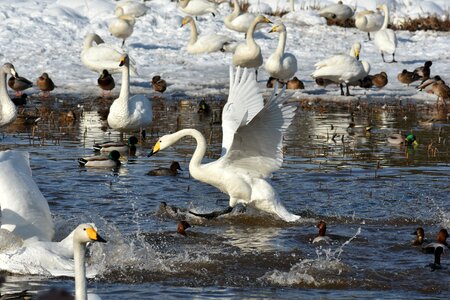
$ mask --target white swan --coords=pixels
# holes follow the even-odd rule
[[[118,73],[122,72],[122,68],[120,68],[117,62],[120,61],[121,57],[126,54],[124,50],[119,47],[105,43],[98,35],[94,33],[90,33],[85,37],[83,49],[81,52],[81,60],[84,65],[89,69],[100,74],[105,69],[112,73]],[[137,75],[137,73],[134,65],[134,61],[130,59],[131,60],[130,65],[131,72],[133,75]],[[94,41],[97,45],[93,45]]]
[[[330,80],[335,83],[339,83],[341,88],[341,95],[344,95],[342,83],[346,83],[347,88],[346,95],[350,95],[348,88],[349,83],[357,82],[367,76],[370,71],[370,64],[365,61],[358,61],[360,44],[356,43],[352,46],[351,55],[342,54],[320,61],[315,64],[316,70],[311,75],[314,79],[320,78]]]
[[[262,15],[258,15],[253,21],[247,32],[246,39],[246,43],[241,43],[237,46],[233,56],[232,61],[233,65],[248,68],[257,68],[263,64],[263,58],[261,52],[260,46],[255,42],[253,34],[256,28],[257,24],[262,23],[272,23],[269,19]]]
[[[108,28],[111,34],[116,37],[122,39],[123,39],[122,46],[123,47],[125,43],[125,40],[132,34],[134,29],[135,19],[133,16],[125,15],[122,8],[118,7],[116,10],[116,18],[113,19],[109,24]]]
[[[206,152],[206,140],[200,132],[194,129],[184,129],[172,134],[162,136],[154,146],[149,156],[172,145],[185,136],[192,136],[197,141],[197,146],[190,162],[189,167],[190,174],[196,179],[214,186],[230,196],[229,205],[233,207],[240,203],[246,205],[252,205],[260,210],[274,214],[284,220],[289,222],[298,220],[300,217],[287,211],[278,198],[276,192],[266,179],[275,171],[281,167],[283,160],[282,146],[284,133],[290,124],[294,115],[295,110],[294,106],[283,106],[288,97],[282,97],[283,91],[275,97],[275,91],[265,105],[263,98],[256,81],[254,72],[244,69],[241,77],[241,69],[237,68],[236,75],[230,67],[230,90],[228,100],[223,109],[222,120],[223,141],[222,142],[222,158],[207,164],[200,164]]]
[[[337,2],[339,3],[329,5],[319,10],[318,14],[322,17],[324,17],[327,19],[336,19],[341,21],[345,21],[353,16],[354,12],[348,5],[343,4],[342,0]]]
[[[110,108],[107,120],[109,127],[120,131],[133,130],[140,130],[150,125],[152,121],[152,106],[150,100],[142,94],[140,94],[129,97],[130,93],[129,83],[130,85],[129,58],[126,54],[119,59],[121,60],[116,62],[122,69],[122,80],[119,98],[115,99]]]
[[[202,35],[198,37],[197,27],[193,18],[189,16],[185,16],[182,21],[182,27],[189,24],[191,28],[191,36],[187,46],[187,51],[192,54],[208,53],[220,51],[225,51],[226,46],[234,42],[232,38],[223,35],[215,34]]]
[[[142,16],[146,14],[147,10],[149,9],[145,4],[134,1],[128,0],[124,0],[126,1],[121,1],[116,4],[116,8],[115,10],[116,14],[121,11],[124,15],[133,16],[131,17],[137,18]]]
[[[374,38],[374,43],[379,50],[382,56],[383,62],[385,62],[384,53],[392,54],[392,62],[396,62],[395,57],[395,53],[397,45],[397,38],[395,32],[391,29],[387,28],[389,21],[389,11],[387,5],[384,4],[377,8],[384,11],[384,22],[380,30],[375,33]]]
[[[270,32],[279,32],[280,37],[278,45],[276,50],[269,58],[266,62],[265,66],[265,70],[269,73],[269,75],[281,81],[286,82],[294,76],[297,70],[297,62],[296,58],[293,54],[285,52],[286,38],[287,34],[285,24],[281,23],[272,28]]]
[[[61,242],[51,242],[55,231],[47,201],[43,196],[32,177],[29,162],[29,153],[25,152],[7,150],[0,153],[0,195],[1,217],[0,242],[0,269],[17,274],[26,274],[76,277],[75,281],[79,282],[81,277],[86,277],[86,270],[77,270],[77,266],[84,265],[84,251],[79,251],[77,243],[78,227]],[[84,225],[90,228],[86,232],[91,233],[91,237],[96,236],[94,228],[90,225]],[[87,275],[91,277],[96,275],[96,270],[89,270]],[[98,242],[103,240],[97,237]],[[96,240],[94,237],[90,241]],[[85,280],[80,282],[85,284]]]
[[[194,16],[198,16],[210,13],[214,16],[218,13],[217,9],[217,5],[216,3],[205,0],[179,0],[179,9],[184,13],[188,15]]]
[[[246,33],[251,25],[253,21],[256,17],[256,15],[251,13],[241,13],[240,6],[238,2],[238,0],[233,0],[234,7],[232,13],[224,18],[224,22],[225,26],[231,30],[239,32],[243,32]]]
[[[15,69],[13,65],[9,63],[5,63],[0,70],[0,76],[1,74],[0,81],[0,128],[4,126],[8,125],[14,122],[17,116],[17,108],[9,96],[6,86],[7,74],[9,74],[15,78],[17,77]]]
[[[370,32],[374,32],[380,30],[383,24],[384,18],[384,16],[378,13],[371,10],[366,10],[359,12],[355,17],[355,25],[358,29],[362,31],[367,32],[368,35],[368,39],[371,40],[370,33]]]

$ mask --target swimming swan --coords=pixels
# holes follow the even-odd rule
[[[52,240],[55,230],[48,204],[32,177],[29,161],[29,152],[7,150],[0,153],[0,195],[1,217],[0,242],[0,270],[18,274],[25,274],[75,277],[76,283],[86,276],[85,269],[79,270],[80,265],[84,265],[84,256],[83,245],[78,244],[79,229],[81,225],[60,242],[53,242]],[[90,225],[83,224],[85,228],[92,228],[82,232],[92,233],[90,241],[95,240],[95,229]],[[89,270],[87,276],[92,277],[96,275],[96,270]],[[98,242],[103,240],[97,236]],[[85,282],[85,278],[81,283]]]
[[[199,37],[198,36],[197,28],[195,22],[191,16],[187,16],[183,18],[181,27],[189,24],[191,28],[191,36],[187,46],[187,51],[192,54],[210,53],[212,52],[223,51],[226,47],[226,45],[230,44],[234,41],[229,37],[222,35],[217,34],[213,34],[203,35]]]
[[[375,12],[371,10],[366,10],[359,12],[355,17],[355,25],[358,29],[362,31],[367,32],[368,36],[368,39],[371,40],[370,33],[371,32],[375,32],[381,29],[382,25],[383,25],[384,17],[383,15],[378,13],[378,10]]]
[[[83,49],[81,52],[81,60],[84,65],[89,69],[100,74],[105,69],[109,71],[109,73],[121,73],[122,69],[117,62],[120,61],[121,57],[126,54],[124,50],[119,47],[110,44],[106,44],[98,35],[94,33],[90,33],[85,37]],[[130,64],[131,74],[135,76],[138,75],[134,65],[134,61],[130,58]],[[93,45],[94,40],[97,45]]]
[[[389,53],[387,54],[392,54],[392,62],[396,62],[395,57],[395,53],[397,45],[397,38],[395,32],[391,29],[387,28],[389,21],[389,11],[387,6],[388,5],[384,4],[377,8],[384,10],[384,22],[380,30],[375,33],[374,38],[374,43],[379,50],[382,56],[383,62],[386,62],[384,56],[384,52]]]
[[[190,174],[196,179],[214,186],[230,196],[229,205],[234,208],[237,204],[251,205],[263,211],[276,215],[285,221],[292,222],[301,218],[287,211],[280,201],[274,189],[266,179],[275,171],[281,167],[283,160],[282,146],[284,133],[290,124],[294,115],[295,107],[284,105],[288,97],[282,97],[283,91],[275,95],[275,91],[265,105],[253,72],[246,68],[242,73],[239,67],[236,72],[230,66],[230,90],[228,100],[223,109],[222,122],[223,139],[222,144],[222,156],[218,160],[205,164],[200,164],[206,152],[206,141],[203,135],[195,129],[184,129],[172,134],[162,136],[154,146],[149,156],[172,145],[185,136],[191,136],[196,139],[197,146],[189,164]]]
[[[270,56],[265,65],[265,69],[269,75],[281,81],[286,82],[294,76],[297,70],[297,62],[296,58],[293,54],[285,52],[286,40],[287,34],[285,24],[281,23],[272,28],[269,32],[279,32],[279,42],[276,51]]]
[[[17,116],[17,109],[15,105],[12,101],[8,94],[6,86],[7,74],[13,75],[12,76],[17,78],[17,74],[13,65],[9,63],[5,63],[0,70],[0,76],[1,74],[0,83],[0,127],[8,125],[14,122]]]
[[[255,14],[249,13],[241,13],[240,6],[238,2],[238,0],[233,0],[233,6],[234,4],[233,12],[229,15],[224,18],[224,23],[227,28],[234,31],[246,33],[251,25],[256,16]]]
[[[150,125],[152,121],[152,106],[150,100],[142,94],[135,95],[130,98],[130,90],[129,86],[130,82],[129,58],[127,54],[125,54],[116,63],[116,64],[122,68],[122,80],[119,98],[115,99],[111,106],[107,119],[108,125],[113,129],[121,131],[134,130],[140,130]]]
[[[122,39],[123,39],[122,46],[123,47],[125,43],[125,40],[132,35],[134,28],[135,22],[135,18],[132,16],[126,15],[123,13],[123,9],[119,7],[119,8],[116,9],[116,18],[113,19],[109,24],[108,28],[111,34],[116,37]]]
[[[210,13],[214,16],[218,13],[217,9],[217,5],[216,3],[205,0],[179,0],[179,4],[178,8],[184,13],[191,16],[198,16]]]

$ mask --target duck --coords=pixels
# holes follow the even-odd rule
[[[141,17],[145,15],[149,9],[145,4],[136,1],[128,0],[123,0],[125,1],[120,1],[116,4],[115,13],[115,14],[119,14],[122,13],[123,15],[127,15],[132,17],[137,18]]]
[[[0,152],[0,186],[1,228],[2,240],[8,243],[7,247],[2,247],[0,254],[0,269],[14,274],[75,277],[77,295],[85,289],[86,277],[94,277],[98,272],[89,268],[86,273],[84,258],[85,252],[84,248],[85,242],[101,242],[105,241],[97,234],[94,224],[82,224],[77,227],[65,238],[59,242],[53,241],[55,229],[47,201],[44,197],[33,179],[29,162],[29,153],[24,151],[8,150]]]
[[[189,171],[192,177],[202,182],[212,185],[230,196],[229,207],[232,208],[239,204],[250,204],[255,208],[273,215],[287,222],[295,222],[301,217],[291,213],[283,206],[274,189],[267,180],[273,172],[279,169],[283,161],[283,137],[293,118],[296,107],[283,104],[287,101],[287,97],[283,97],[284,91],[275,91],[265,104],[257,83],[255,73],[246,68],[242,70],[239,66],[235,72],[234,67],[230,66],[230,92],[222,113],[222,129],[223,133],[222,146],[222,155],[218,160],[205,164],[201,163],[206,151],[206,139],[198,130],[188,128],[160,137],[153,147],[148,156],[152,156],[174,144],[185,136],[193,137],[196,141],[197,145],[189,164]]]
[[[287,33],[285,25],[282,22],[272,27],[273,28],[268,32],[278,32],[280,37],[276,51],[269,57],[265,64],[265,69],[268,74],[272,77],[276,78],[282,82],[286,82],[294,76],[297,71],[297,59],[293,54],[285,52]]]
[[[375,32],[381,29],[382,25],[383,25],[384,17],[382,14],[378,13],[378,9],[376,12],[371,10],[365,10],[360,12],[355,15],[355,27],[362,31],[367,32],[369,41],[371,40],[370,34],[371,32]]]
[[[382,72],[373,75],[369,75],[364,78],[361,83],[360,86],[364,88],[369,88],[373,86],[374,86],[381,89],[382,87],[386,86],[388,82],[388,78],[386,72]]]
[[[112,150],[108,155],[107,157],[103,156],[95,156],[80,158],[78,160],[80,167],[87,167],[108,168],[116,168],[120,167],[121,163],[119,159],[121,155],[119,151],[115,150]]]
[[[217,5],[216,3],[205,0],[179,0],[179,3],[178,8],[184,13],[191,16],[198,16],[210,13],[214,16],[218,13],[217,9]]]
[[[431,72],[430,68],[432,65],[432,61],[426,61],[423,66],[418,67],[415,69],[414,69],[413,73],[423,82],[426,80],[430,78],[430,74]]]
[[[16,106],[11,99],[8,94],[6,86],[6,80],[8,74],[16,78],[16,72],[14,66],[10,63],[4,63],[0,70],[0,128],[8,125],[12,123],[16,120],[18,111]]]
[[[438,106],[442,105],[445,106],[446,104],[446,99],[450,99],[450,87],[446,85],[439,75],[438,75],[430,79],[429,79],[423,82],[418,88],[420,90],[426,91],[428,93],[438,96],[437,101]]]
[[[335,20],[344,21],[352,17],[354,13],[350,6],[343,4],[343,2],[338,0],[337,4],[332,4],[325,7],[319,10],[318,15],[327,19]]]
[[[115,10],[116,17],[110,22],[108,28],[109,32],[115,37],[123,40],[121,46],[123,47],[126,39],[132,35],[134,29],[135,21],[136,21],[134,17],[129,15],[124,14],[123,8],[119,7]]]
[[[110,44],[106,44],[100,36],[94,33],[89,33],[84,40],[83,48],[81,52],[81,60],[84,66],[89,69],[100,74],[105,68],[110,74],[118,73],[122,73],[122,68],[116,63],[127,53],[121,48]],[[132,75],[136,76],[137,74],[134,61],[129,57],[130,63],[130,71]],[[96,45],[93,45],[95,41]]]
[[[421,245],[424,243],[426,243],[424,229],[421,227],[419,227],[411,234],[417,236],[411,242],[412,245]]]
[[[221,51],[223,52],[227,48],[226,45],[232,43],[233,39],[224,35],[215,34],[211,34],[198,36],[197,27],[194,20],[191,16],[187,16],[182,19],[181,27],[189,24],[191,28],[191,35],[190,39],[186,48],[189,54],[194,54],[209,53]]]
[[[256,17],[256,15],[252,13],[242,13],[240,7],[238,0],[232,0],[233,5],[233,9],[232,13],[224,18],[224,25],[229,29],[238,32],[243,33],[247,33],[247,32],[253,21]]]
[[[161,78],[161,76],[157,75],[152,78],[152,87],[154,91],[162,93],[166,90],[167,86],[167,85],[166,81]]]
[[[401,83],[406,84],[409,86],[412,82],[419,80],[420,78],[418,75],[413,72],[403,69],[402,72],[397,75],[397,78]]]
[[[130,136],[127,141],[127,143],[110,141],[101,143],[97,143],[93,145],[94,152],[95,151],[100,152],[109,153],[114,150],[118,151],[121,153],[135,153],[136,151],[136,144],[139,142],[136,136]]]
[[[266,87],[269,88],[274,88],[275,86],[275,84],[283,84],[281,83],[275,78],[271,76],[270,76],[268,80],[267,79]]]
[[[440,259],[445,250],[449,248],[449,246],[446,240],[449,236],[448,231],[445,229],[441,229],[438,233],[436,240],[436,242],[431,243],[424,245],[422,245],[422,250],[425,254],[426,253],[434,254],[434,263],[429,265],[430,266],[432,270],[441,269],[441,261]]]
[[[201,100],[199,104],[199,109],[198,107],[197,113],[202,114],[209,114],[211,111],[210,105],[206,103],[206,101],[205,100]]]
[[[286,89],[304,89],[304,83],[296,77],[294,76],[292,79],[288,80],[288,81],[286,85]]]
[[[259,45],[255,42],[254,37],[254,33],[256,26],[260,23],[272,23],[268,18],[262,15],[258,15],[253,21],[247,32],[246,38],[246,42],[238,44],[236,48],[232,58],[232,62],[234,66],[238,66],[246,68],[256,68],[260,67],[263,63],[263,58],[261,54],[261,50]]]
[[[16,74],[16,77],[12,76],[8,79],[8,86],[16,92],[15,95],[15,97],[21,97],[23,91],[33,86],[32,82],[27,79]]]
[[[396,62],[395,57],[395,53],[397,46],[397,38],[395,32],[391,29],[387,28],[389,21],[389,11],[387,5],[383,4],[377,8],[384,11],[384,21],[382,26],[380,30],[376,31],[374,38],[374,43],[380,52],[384,63],[385,62],[384,53],[390,54],[392,55],[392,59],[391,63]]]
[[[191,227],[191,225],[186,221],[183,220],[179,222],[177,228],[177,233],[183,235],[183,236],[187,236],[187,234],[185,230]]]
[[[147,174],[147,175],[154,176],[175,176],[179,174],[177,170],[178,170],[182,171],[181,167],[179,163],[175,161],[173,161],[170,166],[169,168],[159,168],[152,170],[150,170]]]
[[[319,232],[318,236],[313,239],[312,242],[313,243],[319,243],[323,242],[328,244],[332,242],[331,238],[328,236],[326,236],[326,224],[322,219],[316,226],[318,229],[319,227]]]
[[[445,83],[439,75],[437,75],[424,81],[416,88],[420,91],[424,91],[428,93],[432,93],[432,88],[433,84],[439,81],[442,81],[445,85]]]
[[[115,83],[114,79],[110,73],[109,74],[108,70],[104,69],[100,75],[97,81],[98,85],[102,90],[102,95],[104,92],[105,91],[110,91],[115,88]]]
[[[37,87],[43,92],[43,96],[46,97],[47,97],[51,94],[49,93],[54,90],[55,86],[52,80],[47,73],[43,72],[41,76],[39,76],[36,82]]]
[[[343,87],[342,83],[346,83],[346,95],[349,96],[349,84],[352,83],[358,82],[362,79],[367,76],[370,71],[370,65],[368,62],[358,60],[361,46],[359,42],[352,45],[351,55],[342,54],[336,55],[330,58],[320,61],[314,65],[316,69],[311,75],[314,79],[320,78],[332,81],[331,82],[340,84],[341,91],[341,95],[344,95]]]
[[[416,147],[418,144],[417,140],[415,135],[411,133],[404,136],[400,133],[392,133],[394,134],[390,134],[387,139],[388,143],[395,145],[397,145],[404,144],[408,146],[412,146]]]
[[[141,130],[147,127],[151,124],[153,116],[152,111],[152,105],[149,99],[144,94],[139,94],[129,97],[130,91],[129,85],[130,83],[130,61],[128,55],[126,54],[120,58],[120,62],[116,62],[122,69],[122,84],[119,96],[119,98],[115,99],[111,106],[107,119],[108,124],[110,128],[121,131],[136,130]]]

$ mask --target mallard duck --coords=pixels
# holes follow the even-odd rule
[[[39,76],[36,83],[38,88],[43,92],[43,96],[46,97],[48,97],[50,93],[50,92],[54,90],[55,86],[52,80],[47,73],[44,72],[40,77]]]
[[[379,50],[382,56],[383,62],[386,62],[384,57],[384,53],[392,54],[392,62],[396,62],[395,57],[395,53],[397,45],[397,38],[395,32],[391,29],[387,28],[389,21],[389,11],[387,6],[388,5],[384,4],[377,8],[384,10],[384,22],[380,30],[377,31],[374,36],[374,43]]]
[[[387,74],[384,72],[380,72],[380,73],[373,75],[369,75],[362,79],[359,85],[360,87],[365,88],[370,88],[373,86],[380,88],[384,87],[388,82]]]
[[[159,76],[154,76],[152,79],[152,86],[153,90],[158,92],[162,93],[166,90],[167,86],[167,84],[165,80],[161,79],[161,77]]]
[[[397,75],[397,78],[400,82],[408,85],[415,81],[419,79],[420,77],[413,72],[408,71],[405,69],[403,69],[402,72]]]
[[[115,150],[112,150],[107,157],[103,156],[93,156],[89,157],[81,158],[78,159],[79,165],[83,167],[89,167],[110,168],[115,168],[120,167],[121,163],[119,159],[121,155],[119,151]]]
[[[104,92],[105,91],[110,91],[115,88],[115,83],[114,79],[110,73],[105,69],[104,69],[100,75],[97,81],[98,85],[102,90],[102,95]]]
[[[22,91],[32,87],[32,82],[27,79],[23,77],[21,77],[17,74],[15,75],[18,77],[11,76],[8,80],[8,86],[16,92],[15,95],[16,97],[20,97],[22,95]]]
[[[152,170],[150,170],[147,174],[147,175],[154,176],[174,176],[178,175],[178,170],[182,171],[182,170],[179,163],[175,161],[173,161],[170,166],[169,168],[159,168]]]
[[[411,133],[404,136],[400,133],[396,133],[389,135],[387,139],[389,144],[397,145],[404,144],[408,146],[417,146],[418,144],[417,140],[415,135]]]
[[[197,113],[209,114],[211,110],[209,104],[205,103],[207,102],[203,100],[201,100],[199,104],[199,107]]]
[[[93,146],[94,151],[104,152],[108,153],[114,150],[118,151],[121,153],[135,153],[136,151],[136,144],[138,143],[138,139],[134,136],[130,136],[127,141],[127,143],[110,141],[102,143],[98,143]]]
[[[432,93],[437,96],[438,96],[438,105],[446,105],[446,101],[445,100],[450,98],[450,87],[446,85],[444,81],[442,80],[438,80],[432,84],[431,89],[431,93]]]
[[[304,83],[296,77],[293,78],[287,82],[286,87],[288,89],[304,89]]]
[[[431,72],[430,68],[432,65],[432,61],[426,61],[423,66],[418,67],[412,72],[416,75],[422,80],[422,82],[430,78],[430,74]]]

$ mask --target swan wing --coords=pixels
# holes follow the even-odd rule
[[[240,67],[238,67],[235,74],[232,66],[230,66],[230,87],[229,96],[222,112],[222,129],[223,133],[222,148],[222,156],[224,156],[230,148],[234,138],[235,134],[239,128],[249,123],[264,107],[264,100],[260,91],[253,71],[246,68],[242,71]]]
[[[97,72],[101,73],[105,69],[112,73],[122,73],[121,68],[119,64],[121,57],[127,53],[121,48],[110,44],[102,43],[82,51],[81,56],[82,61],[85,66],[90,69]],[[135,61],[129,56],[130,62],[130,73],[137,76],[137,72],[135,66]]]
[[[54,234],[54,225],[51,216],[48,204],[32,177],[29,161],[29,156],[28,152],[13,151],[9,150],[0,152],[0,195],[1,217],[1,228],[10,231],[25,240],[33,237],[43,241],[51,241]]]

